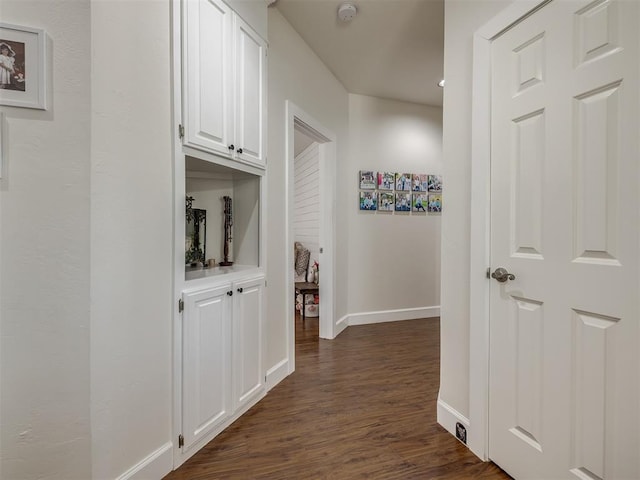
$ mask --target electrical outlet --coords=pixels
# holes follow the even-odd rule
[[[467,441],[467,434],[466,427],[459,422],[457,422],[456,425],[456,436],[460,441],[466,445]]]

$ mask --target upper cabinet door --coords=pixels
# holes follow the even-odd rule
[[[185,143],[193,147],[227,155],[231,153],[230,148],[233,142],[233,70],[234,66],[232,54],[233,48],[233,11],[221,0],[184,0],[183,49],[183,100],[185,131]]]
[[[236,88],[235,105],[235,135],[237,144],[236,154],[240,160],[262,167],[266,165],[265,139],[266,111],[265,107],[266,73],[266,59],[267,49],[266,42],[245,22],[236,15],[235,20],[235,30],[236,73],[235,84]]]

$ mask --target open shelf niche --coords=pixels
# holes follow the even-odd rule
[[[260,264],[259,238],[260,234],[260,199],[261,177],[259,176],[186,155],[185,160],[185,196],[193,198],[191,206],[203,217],[202,211],[206,212],[203,231],[199,232],[200,242],[204,247],[205,262],[194,264],[185,252],[185,281],[259,268]],[[232,241],[229,246],[229,259],[234,265],[222,267],[218,264],[224,259],[224,239],[225,235],[224,200],[225,195],[232,199],[232,212],[233,224],[231,228]],[[185,228],[185,251],[193,242],[193,225]],[[215,266],[210,268],[207,264],[208,259],[215,259]]]

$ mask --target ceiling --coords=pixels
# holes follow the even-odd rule
[[[275,6],[350,93],[354,93],[436,106],[442,106],[442,89],[436,85],[443,77],[444,0],[355,0],[351,1],[357,8],[357,16],[351,22],[342,22],[337,17],[338,7],[345,2],[337,0],[277,0]]]

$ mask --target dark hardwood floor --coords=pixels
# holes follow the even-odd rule
[[[296,318],[296,372],[272,389],[264,399],[177,470],[168,475],[164,480],[231,479],[453,479],[510,479],[493,463],[483,463],[452,436],[436,423],[436,403],[439,384],[439,319],[419,320],[350,327],[333,341],[318,340],[318,320],[308,318],[304,325]]]

